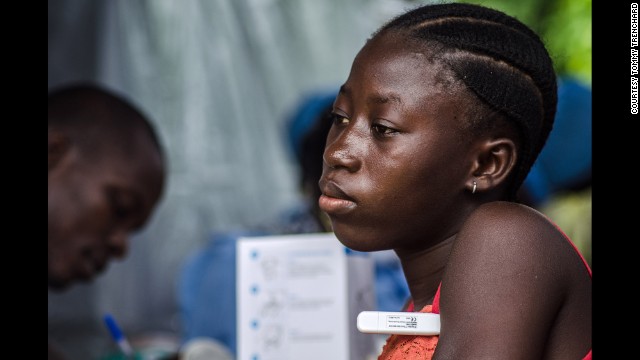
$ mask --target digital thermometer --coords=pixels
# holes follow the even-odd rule
[[[440,331],[440,315],[431,313],[405,312],[362,311],[357,317],[357,328],[360,332],[365,333],[391,334],[412,335],[439,335]]]

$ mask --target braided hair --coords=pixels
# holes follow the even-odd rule
[[[512,201],[544,145],[552,128],[557,104],[557,91],[556,76],[551,59],[541,39],[529,28],[518,20],[499,11],[478,5],[453,3],[421,6],[393,19],[373,34],[373,38],[385,32],[396,32],[405,36],[414,43],[437,48],[436,58],[442,61],[487,108],[482,111],[477,111],[469,121],[472,130],[496,128],[503,118],[515,126],[519,136],[518,147],[518,158],[508,191],[508,196]]]

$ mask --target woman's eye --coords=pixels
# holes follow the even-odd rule
[[[349,119],[343,116],[336,114],[332,114],[333,122],[333,124],[338,125],[347,124],[349,123]]]
[[[378,124],[374,124],[373,126],[372,124],[372,129],[376,134],[381,135],[389,135],[397,132],[397,131],[389,127]]]

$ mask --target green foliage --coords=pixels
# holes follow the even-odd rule
[[[558,73],[574,76],[590,84],[592,79],[592,13],[591,0],[562,0],[557,2],[555,9],[546,16],[543,36],[554,59]]]
[[[545,42],[554,61],[555,69],[559,76],[570,76],[580,79],[590,85],[592,80],[592,5],[591,0],[480,0],[473,1],[461,0],[460,2],[479,4],[502,11],[517,18],[537,32]]]

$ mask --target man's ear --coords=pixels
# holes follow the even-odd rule
[[[479,193],[492,190],[504,183],[511,173],[516,164],[517,156],[517,152],[516,147],[513,141],[507,138],[500,138],[496,139],[488,139],[480,143],[476,149],[474,162],[471,173],[466,185],[470,191]]]
[[[70,138],[61,132],[49,129],[48,134],[48,171],[50,171],[57,166],[61,162],[64,157],[68,155],[71,145]]]

